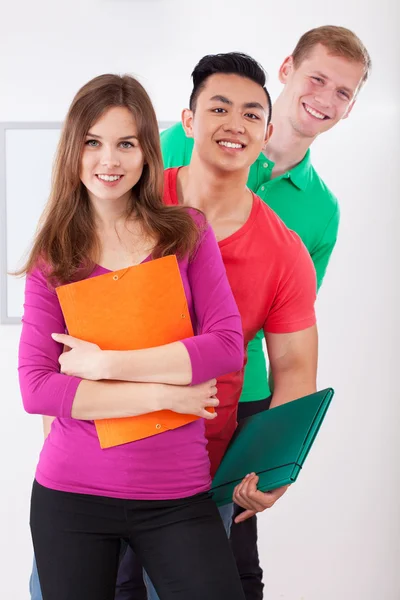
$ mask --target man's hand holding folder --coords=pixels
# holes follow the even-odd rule
[[[334,393],[331,387],[318,392],[258,413],[241,420],[214,478],[212,488],[214,500],[218,505],[228,504],[233,501],[246,510],[235,518],[235,522],[239,523],[264,510],[271,507],[297,478],[322,423]]]
[[[259,477],[254,473],[250,474],[246,475],[242,482],[235,487],[233,495],[233,501],[239,506],[246,509],[248,509],[241,513],[234,519],[235,523],[239,523],[244,521],[253,516],[257,513],[262,512],[267,508],[271,508],[280,497],[285,493],[289,486],[288,484],[271,491],[263,492],[257,489],[257,485],[259,481]]]

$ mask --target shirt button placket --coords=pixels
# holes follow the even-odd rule
[[[266,194],[265,194],[267,186],[267,182],[266,182],[260,186],[258,190],[258,194],[264,193],[263,196],[265,197]],[[269,169],[270,167],[269,163],[266,161],[264,161],[262,165],[263,169]],[[263,178],[264,180],[264,177]]]

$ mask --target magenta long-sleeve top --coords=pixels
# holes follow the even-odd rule
[[[141,440],[107,449],[101,449],[93,421],[76,420],[70,416],[76,392],[82,379],[60,373],[58,359],[63,347],[51,339],[51,333],[67,331],[57,294],[48,284],[42,270],[37,267],[26,278],[23,325],[19,349],[19,377],[24,408],[30,413],[56,417],[41,452],[35,478],[41,485],[55,490],[131,499],[171,499],[190,496],[210,489],[210,467],[206,444],[204,421],[200,419],[182,427]],[[244,357],[241,319],[227,279],[219,248],[209,225],[203,234],[194,258],[178,260],[179,266],[196,336],[182,340],[189,354],[192,368],[192,385],[241,369]],[[91,276],[103,275],[108,270],[97,265]]]

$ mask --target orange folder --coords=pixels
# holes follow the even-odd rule
[[[103,350],[131,350],[155,347],[194,336],[184,289],[176,256],[167,256],[124,269],[58,287],[56,291],[62,309],[69,334],[77,338],[95,343]],[[180,414],[167,410],[126,418],[96,420],[95,423],[101,448],[107,448],[159,434],[170,429],[174,429],[196,420],[197,416]]]

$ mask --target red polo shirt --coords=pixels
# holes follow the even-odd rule
[[[266,333],[288,333],[303,330],[314,325],[316,321],[314,307],[316,296],[316,279],[315,270],[309,254],[299,236],[288,228],[272,209],[257,196],[253,194],[253,205],[249,218],[240,229],[219,243],[228,278],[241,315],[244,335],[245,347],[261,328]],[[217,410],[219,416],[211,421],[206,421],[206,427],[212,475],[215,473],[236,427],[237,408],[243,383],[244,366],[240,371],[218,378],[218,397],[220,404]],[[178,205],[177,180],[178,168],[165,170],[164,202],[169,205]]]

